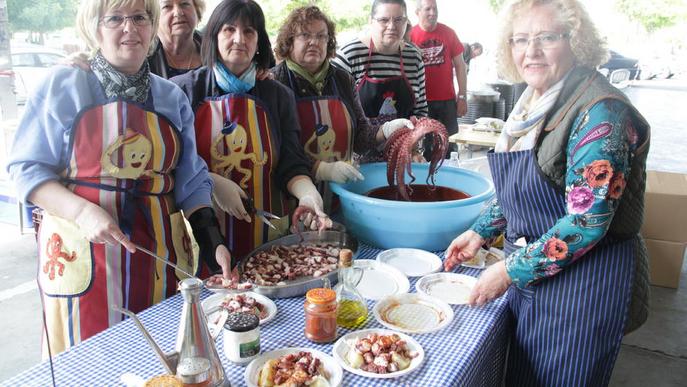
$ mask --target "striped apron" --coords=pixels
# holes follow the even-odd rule
[[[351,161],[353,150],[353,140],[355,125],[348,108],[339,95],[335,79],[331,78],[334,88],[334,94],[330,96],[296,97],[298,115],[300,126],[300,140],[305,152],[311,160],[328,162],[343,161]],[[332,209],[332,194],[326,182],[320,182],[317,187],[323,198],[325,205],[325,212],[330,213]],[[291,71],[287,71],[291,89],[295,91],[297,87]]]
[[[616,240],[607,235],[587,253],[557,274],[525,289],[512,286],[508,295],[509,306],[515,322],[508,359],[506,384],[516,386],[603,386],[608,384],[621,342],[629,305],[634,272],[633,240]],[[521,237],[532,243],[552,227],[566,212],[565,196],[547,180],[538,167],[534,150],[511,152],[489,153],[488,158],[499,201],[507,222],[505,251],[509,254],[518,248],[512,243]]]
[[[174,196],[174,172],[182,147],[177,130],[169,121],[144,107],[124,101],[116,101],[91,107],[80,112],[70,133],[70,158],[61,180],[73,193],[98,205],[108,212],[132,241],[179,265],[188,272],[197,270],[182,214],[177,211]],[[54,355],[121,321],[123,316],[109,307],[114,304],[138,312],[176,293],[177,277],[173,269],[141,252],[130,254],[122,245],[97,244],[89,243],[75,223],[45,212],[43,216],[39,232],[39,258],[38,279],[45,307],[49,344]],[[47,355],[45,339],[42,354]]]
[[[208,164],[210,171],[227,178],[239,185],[254,201],[255,207],[278,215],[284,213],[284,203],[281,193],[273,178],[279,156],[277,142],[272,132],[269,113],[261,101],[248,94],[230,94],[207,98],[198,107],[195,113],[196,136],[198,153]],[[221,230],[233,255],[241,258],[262,244],[280,235],[280,232],[274,232],[265,224],[254,217],[251,223],[233,217],[221,210],[215,203],[215,208],[219,221]],[[288,228],[288,220],[275,221],[283,233]]]

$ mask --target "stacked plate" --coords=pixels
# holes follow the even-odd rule
[[[355,259],[353,267],[363,270],[361,278],[356,288],[365,299],[374,300],[378,300],[391,295],[407,293],[410,287],[409,281],[405,275],[395,267],[379,261],[363,259]]]
[[[420,249],[408,248],[396,248],[380,252],[377,256],[377,261],[393,266],[404,274],[409,277],[420,277],[428,274],[437,272],[441,270],[442,264],[441,259],[435,254]]]
[[[489,117],[493,115],[494,107],[494,102],[481,99],[471,98],[468,101],[468,108],[466,114],[462,117],[459,118],[459,124],[473,124],[477,118],[482,117]]]
[[[416,284],[416,289],[418,293],[439,299],[451,305],[460,305],[467,304],[469,295],[477,281],[476,277],[450,272],[444,272],[440,273],[436,273],[422,277]]]

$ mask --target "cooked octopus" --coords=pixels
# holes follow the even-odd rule
[[[222,288],[232,290],[249,290],[252,288],[252,284],[248,282],[239,283],[233,280],[224,278],[222,274],[216,274],[209,277],[206,281],[206,286],[217,289]]]
[[[286,355],[267,361],[259,371],[258,382],[258,387],[279,386],[299,387],[303,386],[318,387],[324,387],[329,386],[326,373],[321,361],[309,352],[305,351]]]
[[[240,294],[236,295],[229,295],[224,298],[220,305],[223,308],[229,311],[229,313],[236,312],[250,313],[255,315],[260,319],[267,317],[268,312],[267,308],[252,297],[244,294]]]
[[[387,141],[384,151],[384,156],[387,161],[387,181],[389,186],[396,186],[399,194],[404,200],[409,201],[413,189],[409,186],[416,180],[412,172],[413,151],[417,143],[427,135],[432,139],[433,143],[432,153],[429,162],[429,168],[426,183],[435,188],[435,174],[443,163],[448,144],[448,134],[445,126],[438,121],[427,117],[421,118],[410,118],[414,125],[415,129],[402,128],[393,133]],[[411,179],[408,185],[405,181],[406,172]]]
[[[410,350],[407,346],[406,342],[400,338],[397,334],[385,335],[381,335],[374,333],[370,333],[366,337],[358,339],[348,344],[351,349],[346,353],[346,361],[354,368],[373,373],[382,374],[397,372],[409,367],[412,359],[417,356],[417,353]]]
[[[267,286],[284,285],[287,281],[306,276],[320,277],[336,269],[340,248],[330,243],[302,243],[300,244],[273,246],[267,250],[261,251],[248,258],[244,266],[243,279],[256,285]]]

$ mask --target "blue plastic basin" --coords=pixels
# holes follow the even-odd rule
[[[385,249],[403,247],[417,248],[432,251],[444,250],[456,236],[468,229],[478,216],[485,203],[493,197],[495,191],[492,183],[480,174],[467,170],[443,165],[436,175],[436,184],[465,192],[472,197],[466,199],[437,202],[417,202],[393,201],[368,197],[364,194],[375,188],[388,185],[386,177],[386,163],[361,164],[360,170],[365,177],[365,180],[344,184],[330,183],[331,188],[340,198],[346,228],[361,241],[379,248]],[[416,178],[415,184],[425,184],[428,172],[429,164],[412,164],[412,170]],[[411,179],[406,176],[406,183]]]

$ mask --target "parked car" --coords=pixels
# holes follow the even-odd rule
[[[49,72],[51,67],[66,58],[66,53],[60,50],[50,48],[38,45],[23,45],[21,46],[11,46],[12,68],[14,73],[16,98],[18,104],[24,104],[27,98]]]
[[[680,61],[675,56],[669,55],[658,57],[657,56],[644,59],[641,59],[639,65],[641,70],[640,79],[646,80],[653,79],[667,79],[671,78],[680,72]]]
[[[640,73],[639,62],[637,59],[626,57],[613,50],[610,50],[610,57],[609,61],[601,65],[600,68],[605,75],[610,78],[610,74],[614,71],[620,69],[627,69],[630,73],[629,79],[632,80],[639,79]],[[603,69],[607,69],[604,72]]]

